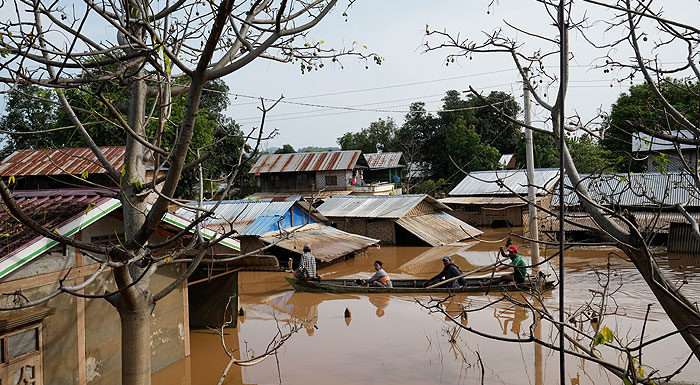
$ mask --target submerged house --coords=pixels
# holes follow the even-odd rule
[[[353,179],[358,177],[360,170],[367,169],[367,162],[358,149],[353,151],[341,151],[277,154],[262,154],[251,168],[250,173],[256,176],[259,193],[253,195],[257,198],[297,194],[309,197],[313,196],[343,194],[351,194],[353,185]]]
[[[0,356],[0,379],[2,383],[69,385],[78,384],[112,384],[120,375],[120,322],[118,314],[108,302],[100,298],[91,299],[62,294],[41,305],[21,310],[0,313],[0,345],[5,349]],[[99,264],[81,250],[39,235],[16,220],[4,205],[0,207],[2,232],[0,239],[0,307],[20,306],[27,299],[41,299],[56,290],[60,278],[66,286],[76,286],[94,274],[98,274],[96,281],[79,291],[85,294],[100,294],[116,289],[110,271],[98,272]],[[14,191],[13,196],[18,205],[37,223],[62,235],[97,244],[112,244],[119,242],[120,234],[114,230],[123,228],[120,202],[113,191],[93,189],[56,189],[52,190]],[[157,371],[189,355],[189,326],[187,281],[157,303],[152,316],[152,371]],[[155,290],[171,283],[185,267],[176,264],[160,268],[152,275],[150,285]],[[153,237],[153,242],[161,241],[188,225],[186,220],[166,214],[164,223]],[[215,247],[228,250],[229,254],[237,252],[238,242],[227,238]],[[177,242],[170,247],[178,248],[182,245]],[[204,237],[209,238],[216,234],[210,233]]]
[[[689,144],[679,143],[675,144],[664,139],[656,138],[644,133],[639,132],[632,135],[632,153],[638,157],[645,159],[647,171],[655,171],[680,172],[685,170],[683,163],[679,155],[678,150],[679,150],[688,164],[693,165],[697,164],[697,150],[698,146]],[[692,140],[696,140],[696,136],[692,132],[685,130],[677,130],[670,133],[671,136],[677,137],[681,140],[685,139]]]
[[[453,209],[455,216],[474,226],[514,226],[518,227],[527,224],[528,208],[527,209],[528,178],[525,170],[496,170],[492,171],[475,171],[470,173],[453,189],[449,192],[448,197],[439,200]],[[557,169],[536,169],[534,173],[534,185],[538,204],[548,206],[551,199],[551,193],[557,184],[559,178]]]
[[[368,167],[363,173],[363,184],[359,186],[355,186],[354,194],[363,193],[374,195],[398,195],[402,193],[401,186],[405,165],[402,152],[380,152],[374,153],[363,154],[368,163]]]
[[[215,213],[204,222],[207,228],[221,234],[234,232],[239,240],[242,253],[249,253],[268,246],[261,254],[272,254],[279,258],[281,266],[286,266],[290,258],[294,259],[303,253],[303,244],[311,244],[313,254],[319,264],[328,264],[354,255],[380,242],[376,239],[348,233],[326,225],[327,219],[309,204],[298,196],[278,200],[245,200],[223,201],[215,208],[216,202],[206,203],[203,208],[211,208]],[[195,216],[193,212],[183,208],[175,212],[179,217],[191,219]]]
[[[477,237],[483,233],[450,214],[452,210],[447,206],[427,195],[365,196],[343,196],[328,198],[322,205],[318,207],[318,211],[331,221],[341,230],[356,234],[380,239],[383,244],[439,246]]]
[[[682,232],[689,232],[689,221],[677,210],[676,205],[682,205],[689,214],[700,221],[700,197],[691,176],[686,173],[675,172],[667,173],[650,172],[645,173],[610,174],[604,175],[582,175],[582,185],[587,188],[593,201],[611,210],[610,218],[621,225],[626,226],[618,216],[624,217],[636,224],[642,234],[649,235],[651,243],[658,244],[668,242],[669,249],[679,251],[692,249],[698,242],[692,237],[684,237]],[[564,226],[570,236],[574,238],[597,238],[599,227],[586,212],[567,178],[565,184],[565,195],[566,214]],[[559,223],[557,218],[551,216],[540,224],[545,231],[554,234],[558,231]],[[552,200],[552,209],[557,209],[560,204],[559,196],[555,194]],[[675,227],[678,231],[670,231]]]

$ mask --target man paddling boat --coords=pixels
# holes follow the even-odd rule
[[[449,279],[457,277],[463,274],[459,267],[455,264],[454,264],[449,256],[446,256],[442,258],[443,265],[444,267],[442,271],[430,279],[424,286],[428,287],[441,281],[449,280]],[[465,282],[464,278],[459,278],[446,283],[446,287],[450,287],[455,288],[463,286]]]

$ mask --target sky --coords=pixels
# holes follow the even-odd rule
[[[385,62],[380,66],[359,62],[351,58],[344,59],[342,69],[335,65],[326,65],[322,70],[302,75],[296,65],[257,61],[226,79],[232,93],[273,98],[283,95],[286,101],[340,107],[387,110],[396,112],[359,111],[281,104],[268,115],[267,129],[276,128],[280,133],[267,144],[273,147],[288,143],[296,148],[306,146],[333,146],[344,132],[361,130],[374,120],[389,116],[400,124],[411,101],[425,101],[429,110],[439,110],[445,90],[467,90],[470,85],[481,91],[502,90],[512,93],[519,101],[522,97],[522,87],[509,57],[497,54],[483,54],[445,66],[446,51],[425,52],[426,26],[459,34],[463,38],[483,39],[484,33],[503,27],[505,33],[526,43],[523,52],[551,49],[551,44],[544,44],[506,27],[504,20],[524,29],[556,34],[543,8],[534,1],[518,0],[501,0],[489,8],[490,0],[452,1],[443,0],[429,1],[408,0],[380,1],[359,0],[352,7],[346,22],[339,7],[310,35],[335,47],[350,46],[354,41],[368,45],[369,50],[382,56]],[[601,109],[608,110],[619,94],[629,88],[630,82],[617,83],[614,73],[607,74],[593,67],[608,50],[593,49],[578,33],[570,36],[573,55],[568,114],[576,113],[589,120]],[[238,97],[227,110],[227,114],[248,129],[257,126],[260,114],[249,98]],[[697,1],[664,1],[666,15],[693,22],[700,14]],[[609,39],[619,36],[619,32],[605,32],[602,23],[595,23],[591,32],[598,39]],[[586,9],[591,21],[612,16],[612,12]],[[671,62],[682,59],[683,49],[676,49],[666,58]],[[612,53],[628,61],[629,53],[619,48]],[[542,110],[535,110],[535,121],[543,119],[545,115]],[[650,27],[647,32],[653,37],[656,32]]]
[[[429,111],[439,111],[444,92],[451,89],[463,91],[471,86],[483,92],[502,90],[513,94],[520,102],[523,89],[511,60],[503,54],[481,54],[445,65],[445,56],[450,52],[442,50],[425,52],[425,42],[440,43],[438,38],[427,40],[425,34],[426,26],[478,41],[483,40],[484,34],[503,27],[503,33],[523,42],[522,52],[547,51],[553,48],[552,44],[540,41],[508,27],[505,21],[525,30],[556,37],[556,31],[542,6],[536,0],[496,0],[491,7],[492,0],[356,0],[347,18],[342,15],[348,0],[340,0],[338,6],[309,35],[310,39],[323,40],[326,47],[342,48],[367,46],[367,50],[378,54],[384,59],[381,66],[348,58],[342,59],[341,64],[327,63],[321,70],[302,74],[298,66],[259,59],[225,78],[232,94],[226,115],[238,121],[246,131],[258,126],[261,115],[255,97],[277,98],[284,95],[283,102],[268,114],[266,130],[278,130],[278,135],[267,143],[267,147],[278,147],[288,143],[296,148],[308,146],[337,146],[337,138],[347,131],[359,131],[378,118],[390,117],[401,123],[411,102],[424,101]],[[629,61],[630,53],[627,49],[595,49],[578,33],[572,33],[570,39],[572,55],[571,86],[568,97],[567,114],[580,114],[584,120],[597,116],[599,110],[607,111],[618,96],[630,86],[629,80],[620,84],[616,79],[625,75],[617,72],[605,73],[594,65],[602,63],[601,57],[608,52],[623,61]],[[620,36],[620,30],[606,31],[602,20],[612,18],[613,12],[584,6],[577,0],[576,16],[580,18],[585,14],[592,25],[588,36],[597,41],[609,41]],[[657,0],[655,4],[664,5],[665,16],[693,24],[700,19],[700,3],[695,0]],[[685,57],[684,46],[670,46],[661,52],[660,61],[674,63]],[[541,109],[535,108],[534,123],[544,126],[546,115]],[[647,23],[642,30],[650,35],[649,45],[659,36],[652,25]],[[547,63],[550,70],[556,71],[556,56]],[[551,102],[556,95],[554,87],[546,95]]]

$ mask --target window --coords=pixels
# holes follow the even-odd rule
[[[338,180],[337,176],[333,175],[326,175],[325,178],[325,185],[328,186],[335,186],[338,184]]]
[[[41,338],[42,328],[41,323],[35,323],[38,318],[43,319],[52,312],[50,308],[39,308],[35,309],[17,312],[16,316],[11,319],[17,327],[25,326],[21,329],[11,328],[0,330],[0,385],[11,384],[36,385],[43,385],[42,356]]]
[[[39,350],[38,341],[38,328],[30,328],[32,329],[25,330],[16,334],[11,335],[7,337],[8,350],[9,356],[11,359],[19,357],[28,353],[34,352]]]

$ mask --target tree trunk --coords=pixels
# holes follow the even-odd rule
[[[151,385],[151,325],[150,321],[151,295],[149,287],[150,275],[145,270],[149,268],[146,244],[140,244],[135,238],[145,222],[147,206],[145,195],[138,196],[146,180],[145,161],[146,156],[144,146],[130,135],[127,135],[123,174],[121,182],[125,245],[132,254],[145,257],[128,266],[114,269],[115,280],[121,292],[114,304],[118,311],[121,319],[122,349],[121,361],[122,367],[122,385]],[[143,70],[139,70],[133,77],[130,86],[130,94],[128,112],[128,123],[135,134],[145,138],[145,123],[147,87],[143,77]]]
[[[593,203],[588,191],[582,187],[581,180],[572,157],[566,146],[562,150],[564,154],[567,176],[575,189],[584,208],[593,218],[596,223],[603,231],[602,235],[617,241],[619,246],[632,261],[639,272],[676,328],[681,331],[682,336],[696,358],[700,361],[700,311],[681,293],[677,291],[675,287],[665,276],[654,260],[654,256],[650,254],[639,233],[631,229],[625,229],[614,222],[599,208]]]
[[[657,299],[669,318],[679,331],[681,329],[681,334],[695,356],[700,362],[700,312],[683,295],[675,292],[675,287],[663,274],[651,255],[644,251],[646,247],[641,247],[637,250],[631,249],[624,249],[625,253],[629,256]]]
[[[149,385],[151,382],[151,346],[150,342],[151,334],[151,327],[149,306],[144,298],[135,308],[128,308],[131,306],[117,306],[121,321],[121,345],[122,385]]]

